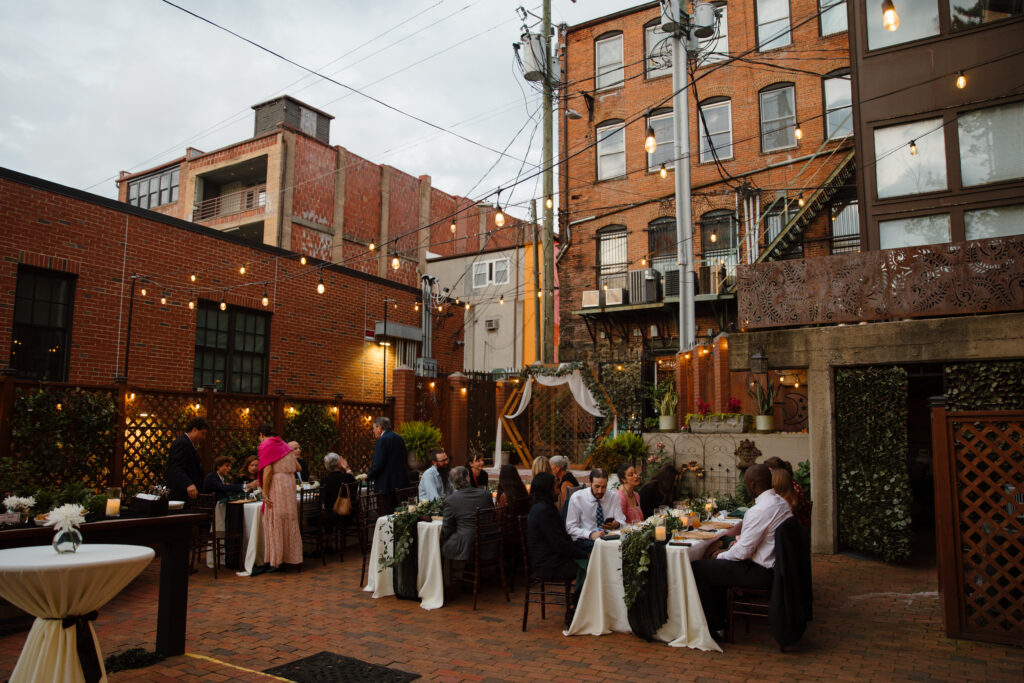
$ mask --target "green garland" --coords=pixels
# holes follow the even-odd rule
[[[562,377],[571,375],[574,371],[579,370],[585,386],[590,392],[602,413],[604,417],[598,418],[595,427],[595,434],[600,434],[613,414],[614,409],[608,401],[604,392],[591,371],[589,365],[581,361],[576,361],[560,364],[555,367],[540,365],[530,365],[523,369],[523,374],[529,377],[538,375],[553,377]],[[592,435],[584,451],[584,462],[588,459],[597,445],[597,438]]]
[[[382,551],[380,566],[384,568],[393,568],[404,560],[409,554],[413,540],[413,534],[416,530],[421,517],[441,514],[444,506],[444,497],[433,500],[420,502],[411,512],[407,507],[396,509],[392,519],[392,534],[393,544],[385,541]],[[394,551],[389,552],[393,545]]]
[[[646,576],[650,563],[650,552],[655,543],[655,531],[656,524],[649,520],[633,531],[623,534],[620,549],[621,553],[622,575],[624,590],[624,598],[627,609],[632,607],[638,598],[646,589]],[[670,515],[665,519],[666,534],[670,535],[674,530],[684,528],[680,519]]]

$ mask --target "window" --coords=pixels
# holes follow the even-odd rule
[[[827,75],[823,80],[826,129],[827,139],[831,140],[848,136],[853,134],[850,75],[848,70]]]
[[[648,119],[648,125],[654,129],[657,147],[654,153],[647,155],[648,171],[658,171],[662,164],[671,165],[675,158],[674,143],[673,116],[672,111],[651,116]]]
[[[1024,14],[1024,3],[1020,0],[949,0],[951,27],[954,31],[970,28],[984,24],[1017,16]]]
[[[10,359],[9,366],[15,370],[17,377],[46,381],[66,381],[71,337],[72,311],[75,289],[75,277],[65,273],[19,266],[17,274]]]
[[[509,281],[509,258],[501,258],[492,260],[473,263],[473,273],[472,280],[474,289],[481,288],[490,285],[496,285],[507,284]]]
[[[316,136],[317,121],[317,117],[316,113],[304,107],[300,107],[300,130],[308,135],[312,136]]]
[[[648,250],[651,267],[659,271],[664,276],[667,271],[678,270],[677,263],[676,234],[676,222],[674,217],[662,217],[651,222],[648,227]]]
[[[756,0],[758,50],[763,52],[787,46],[791,44],[789,0]]]
[[[874,50],[921,39],[939,34],[939,23],[938,0],[915,0],[911,2],[901,2],[897,0],[895,4],[900,20],[899,28],[895,31],[889,31],[884,28],[881,18],[880,5],[876,0],[860,0],[864,5],[867,13],[868,49]],[[974,5],[978,0],[967,0]]]
[[[179,168],[175,167],[157,174],[151,175],[141,179],[130,181],[128,188],[128,204],[142,208],[148,209],[167,204],[177,202],[179,186]]]
[[[874,134],[875,156],[875,169],[878,198],[885,198],[947,189],[944,131],[942,118],[921,121],[875,129]],[[910,154],[910,144],[913,140],[918,154]]]
[[[698,126],[700,139],[700,162],[713,162],[715,158],[722,159],[732,158],[731,101],[723,98],[715,98],[702,105],[699,110]]]
[[[766,211],[764,220],[766,237],[765,241],[766,245],[771,243],[781,232],[784,227],[795,217],[798,212],[800,207],[796,201],[783,196],[776,200]]]
[[[620,122],[614,122],[597,127],[597,180],[603,180],[620,177],[626,175],[626,168],[624,134],[624,125]]]
[[[794,97],[794,88],[792,84],[777,84],[761,92],[759,96],[760,100],[761,144],[763,153],[795,147],[796,143],[795,132],[796,119]]]
[[[716,210],[703,215],[700,222],[701,228],[701,242],[705,265],[710,265],[715,272],[724,265],[728,274],[734,274],[738,258],[738,226],[732,212],[727,210]]]
[[[886,249],[899,248],[950,242],[949,214],[890,220],[879,222],[880,249]]]
[[[233,307],[221,312],[218,303],[200,300],[197,312],[194,370],[194,387],[212,385],[223,391],[239,393],[264,393],[268,350],[269,315],[262,312]]]
[[[394,340],[395,342],[394,350],[395,356],[395,363],[396,367],[416,368],[416,359],[419,354],[419,342],[406,339],[398,338]]]
[[[626,227],[619,225],[604,227],[598,231],[598,285],[600,289],[617,288],[626,288],[628,275],[627,238]]]
[[[716,23],[716,32],[711,37],[699,40],[699,48],[701,55],[698,59],[698,66],[720,61],[727,59],[729,50],[728,43],[727,6],[723,3],[714,5],[719,19]]]
[[[595,63],[596,85],[597,90],[619,86],[623,81],[623,61],[622,34],[617,34],[609,37],[600,39],[595,42]]]
[[[961,171],[963,186],[969,186],[1024,177],[1024,101],[958,115],[957,119]]]
[[[659,21],[645,26],[645,72],[647,79],[670,74],[672,63],[672,57],[670,35],[661,31]]]
[[[847,197],[834,199],[829,206],[831,245],[831,253],[836,254],[860,251],[859,215],[859,208],[855,193]]]
[[[820,16],[820,21],[821,35],[826,36],[847,31],[847,5],[846,0],[818,0]]]
[[[964,215],[967,240],[1001,237],[1024,234],[1024,205],[992,208],[965,211]]]

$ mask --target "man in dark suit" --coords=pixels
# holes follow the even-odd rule
[[[473,558],[475,543],[476,523],[476,511],[480,508],[493,508],[493,498],[487,490],[471,486],[468,469],[464,467],[455,467],[450,474],[450,479],[455,491],[445,499],[441,536],[442,540],[441,550],[442,556],[454,561],[468,561]]]
[[[392,431],[390,419],[384,416],[375,418],[373,425],[373,433],[376,439],[373,456],[372,464],[368,477],[374,484],[374,491],[391,496],[396,489],[405,488],[410,485],[408,475],[407,452],[405,444],[401,437]]]
[[[202,482],[202,469],[199,455],[196,447],[205,437],[210,426],[205,419],[197,417],[189,421],[184,432],[171,444],[166,469],[166,477],[170,490],[171,500],[195,500],[199,493],[199,487]]]
[[[226,456],[220,456],[214,460],[214,471],[207,475],[203,481],[202,493],[213,493],[218,501],[234,494],[247,493],[250,487],[250,483],[228,483],[225,478],[229,473],[233,464],[232,458]],[[256,484],[253,480],[251,487],[255,488]]]

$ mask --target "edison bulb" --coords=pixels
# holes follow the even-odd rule
[[[219,306],[221,311],[225,311],[227,307],[226,302],[227,301],[222,300]]]
[[[394,270],[398,270],[399,269],[401,265],[400,260],[398,257],[394,257],[391,262],[391,266]]]
[[[495,225],[498,227],[503,227],[505,223],[505,217],[503,213],[499,207],[496,213],[494,219]]]

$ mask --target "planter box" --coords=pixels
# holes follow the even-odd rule
[[[745,416],[739,415],[734,417],[724,418],[709,417],[703,418],[691,417],[689,424],[690,431],[694,433],[745,433],[747,430],[747,422]]]

